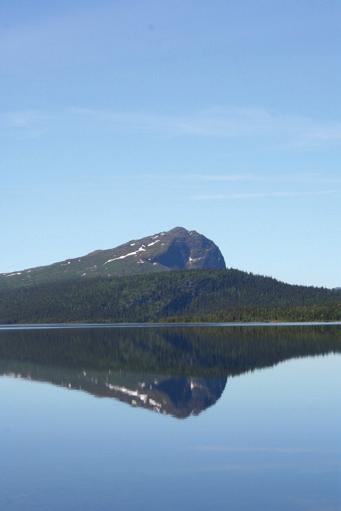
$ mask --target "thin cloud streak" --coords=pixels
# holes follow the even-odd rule
[[[271,453],[294,454],[334,454],[340,452],[335,450],[313,449],[309,449],[297,447],[280,447],[282,446],[274,447],[236,447],[216,445],[199,445],[190,450],[206,452],[217,452],[240,453]]]
[[[275,175],[270,175],[250,173],[237,173],[229,174],[219,173],[215,174],[211,173],[201,174],[195,174],[188,176],[184,176],[184,179],[196,179],[200,181],[216,183],[252,182],[255,183],[259,182],[286,183],[324,184],[341,184],[341,178],[337,178],[332,176],[325,176],[321,173],[316,172],[312,173],[300,172],[286,172],[278,170]]]
[[[45,134],[49,125],[51,125],[57,117],[47,112],[36,110],[24,110],[20,111],[16,111],[0,113],[0,135],[28,138],[38,138]]]
[[[217,183],[223,182],[230,183],[247,182],[251,182],[264,181],[265,179],[264,177],[253,175],[255,174],[241,174],[236,173],[234,174],[201,174],[190,176],[189,177],[202,181],[211,182],[219,182]]]
[[[283,192],[251,192],[212,194],[193,195],[190,199],[201,201],[209,201],[232,200],[262,199],[283,198],[301,198],[319,196],[326,196],[335,194],[340,193],[340,190],[324,190],[320,191],[298,192],[293,191]]]
[[[173,136],[193,136],[227,138],[264,137],[268,139],[278,138],[279,142],[286,141],[293,145],[314,145],[329,142],[341,142],[341,121],[321,120],[300,116],[276,114],[265,109],[249,108],[234,108],[216,107],[186,114],[164,115],[159,113],[123,112],[114,112],[107,110],[99,110],[88,108],[72,108],[71,112],[76,115],[91,118],[96,121],[110,124],[113,128],[126,129],[143,133],[150,133]]]
[[[97,129],[107,129],[117,133],[175,137],[200,137],[242,139],[247,139],[293,146],[318,145],[328,143],[341,143],[341,121],[322,120],[305,117],[276,114],[264,109],[240,108],[214,108],[183,114],[163,114],[156,112],[119,112],[103,109],[71,107],[55,111],[29,110],[0,113],[0,128],[29,130],[36,127],[37,123],[46,130],[58,123],[78,124],[86,122],[95,125]],[[226,177],[220,176],[211,176],[209,180],[250,180],[254,178],[248,174],[241,178],[236,175]]]

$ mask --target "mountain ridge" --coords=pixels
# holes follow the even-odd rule
[[[83,256],[70,258],[50,264],[13,272],[0,274],[0,289],[9,289],[23,286],[38,285],[48,282],[76,279],[83,279],[104,276],[113,277],[144,273],[153,273],[163,271],[201,269],[222,269],[226,268],[224,257],[215,243],[201,234],[194,230],[188,230],[183,227],[176,227],[168,231],[164,231],[138,239],[133,239],[116,247],[109,249],[95,250]]]

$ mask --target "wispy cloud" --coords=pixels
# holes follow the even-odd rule
[[[258,176],[254,174],[235,173],[229,174],[220,174],[208,173],[206,174],[199,174],[188,176],[189,178],[198,180],[198,181],[218,183],[229,183],[250,182],[263,181],[265,178],[262,176]]]
[[[190,136],[232,138],[259,137],[273,140],[275,137],[280,141],[285,141],[296,145],[315,144],[330,142],[341,142],[341,121],[313,119],[309,117],[278,114],[265,109],[249,108],[234,108],[216,107],[185,114],[178,114],[168,115],[157,113],[125,112],[123,113],[85,108],[73,108],[72,112],[76,115],[90,118],[96,121],[109,124],[113,127],[145,133],[164,134],[174,136]]]
[[[178,137],[216,138],[257,141],[263,144],[293,145],[297,146],[316,145],[341,142],[341,121],[323,120],[306,117],[285,115],[271,112],[265,109],[243,108],[212,108],[188,113],[166,114],[158,112],[123,112],[101,109],[72,107],[56,111],[37,111],[33,110],[13,112],[5,112],[0,115],[0,127],[5,127],[30,130],[34,126],[39,123],[47,128],[58,122],[76,126],[86,123],[94,129],[99,130],[109,130],[114,133],[135,135],[140,134],[155,136]],[[240,181],[253,179],[252,175],[243,175],[233,174],[226,176],[209,176],[210,180]]]
[[[198,194],[191,197],[193,200],[206,201],[236,200],[259,199],[264,199],[268,198],[271,199],[282,198],[286,199],[297,198],[304,198],[318,196],[324,196],[333,195],[341,192],[341,190],[322,190],[318,191],[281,191],[259,192],[226,193]]]
[[[13,135],[27,138],[28,137],[34,138],[42,135],[46,132],[47,126],[53,121],[53,116],[49,113],[36,110],[24,110],[20,111],[16,111],[0,113],[0,133],[8,135]]]
[[[268,453],[291,454],[334,454],[339,451],[332,450],[316,449],[310,449],[298,447],[284,446],[273,446],[265,447],[261,446],[259,447],[255,446],[245,447],[238,447],[219,445],[198,445],[193,448],[194,451],[207,452],[216,452],[239,453]]]
[[[183,179],[214,183],[237,183],[241,182],[260,183],[288,183],[311,184],[341,184],[341,177],[337,177],[320,172],[316,172],[284,171],[280,169],[276,169],[276,172],[269,174],[259,172],[257,173],[245,173],[241,172],[229,173],[218,173],[210,172],[199,174],[185,175]]]

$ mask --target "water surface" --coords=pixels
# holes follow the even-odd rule
[[[130,328],[12,329],[0,330],[0,403],[1,407],[0,508],[10,511],[29,510],[177,510],[336,510],[341,510],[341,397],[341,327],[329,325],[304,327],[214,327]]]

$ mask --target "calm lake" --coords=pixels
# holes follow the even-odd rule
[[[341,511],[341,325],[316,326],[124,328],[20,329],[0,329],[0,453],[0,509],[6,511],[146,511],[221,511]]]

